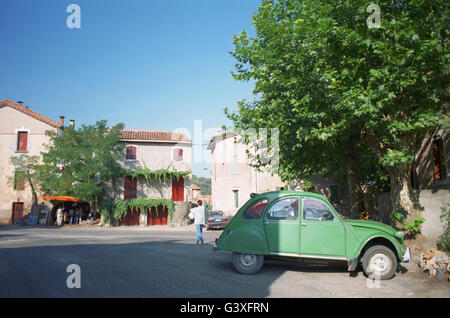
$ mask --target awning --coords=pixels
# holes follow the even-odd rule
[[[46,200],[63,201],[77,202],[81,202],[81,200],[73,197],[67,196],[43,196],[42,199]]]

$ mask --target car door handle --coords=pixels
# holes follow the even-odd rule
[[[269,225],[271,223],[267,221],[262,222],[265,224],[263,225]]]
[[[306,227],[308,225],[306,223],[302,223],[302,226]]]

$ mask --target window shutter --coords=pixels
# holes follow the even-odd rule
[[[18,132],[18,140],[17,151],[24,152],[28,151],[27,150],[27,146],[28,132]]]
[[[127,176],[124,180],[124,199],[130,199],[137,198],[137,180],[138,179]]]
[[[178,149],[174,149],[174,161],[182,161],[183,159],[183,149],[177,148]]]
[[[132,146],[128,146],[126,149],[126,159],[131,160],[136,160],[136,147]]]
[[[23,191],[25,188],[25,175],[24,171],[16,171],[15,173],[14,186],[14,190],[19,191]]]

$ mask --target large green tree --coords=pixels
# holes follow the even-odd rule
[[[255,101],[239,101],[237,111],[231,112],[226,109],[226,113],[237,128],[279,127],[280,150],[279,173],[284,179],[307,178],[314,173],[346,174],[351,188],[361,182],[363,159],[369,156],[390,175],[393,209],[414,216],[418,213],[411,189],[409,173],[414,154],[425,132],[449,124],[444,120],[448,112],[448,98],[450,53],[448,43],[449,34],[448,3],[442,0],[431,1],[415,0],[405,2],[388,0],[377,1],[378,12],[367,1],[355,0],[319,1],[313,0],[264,0],[252,20],[257,34],[251,38],[245,31],[234,37],[235,48],[231,53],[237,61],[233,75],[236,80],[254,81]]]
[[[93,125],[84,125],[77,129],[70,127],[65,128],[62,136],[50,131],[47,133],[51,140],[47,148],[47,152],[43,153],[43,164],[39,166],[41,188],[45,194],[74,196],[86,202],[91,202],[93,209],[97,207],[104,190],[104,184],[112,181],[119,176],[122,170],[119,164],[119,160],[123,154],[124,145],[119,142],[120,130],[124,128],[122,123],[111,127],[107,127],[107,122],[103,120]]]

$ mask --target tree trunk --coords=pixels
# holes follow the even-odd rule
[[[348,192],[350,211],[350,217],[352,218],[356,216],[356,206],[353,205],[358,202],[361,198],[361,193],[359,190],[361,181],[360,168],[360,163],[359,158],[354,158],[353,156],[349,156],[347,168],[347,178]]]
[[[421,216],[420,205],[418,199],[418,195],[417,191],[412,188],[411,183],[410,173],[410,169],[409,165],[404,165],[397,168],[386,168],[390,176],[391,186],[391,196],[393,211],[394,212],[402,213],[405,217],[407,222],[409,222],[416,217]]]
[[[356,143],[360,140],[360,135],[355,133],[350,137],[349,144],[347,150],[348,151],[347,156],[347,180],[348,192],[350,211],[350,217],[352,218],[356,215],[355,211],[356,211],[354,204],[358,202],[362,198],[361,181],[361,152]]]
[[[27,172],[26,176],[31,189],[32,194],[32,198],[33,204],[38,204],[37,195],[34,185],[30,176],[28,172]]]

